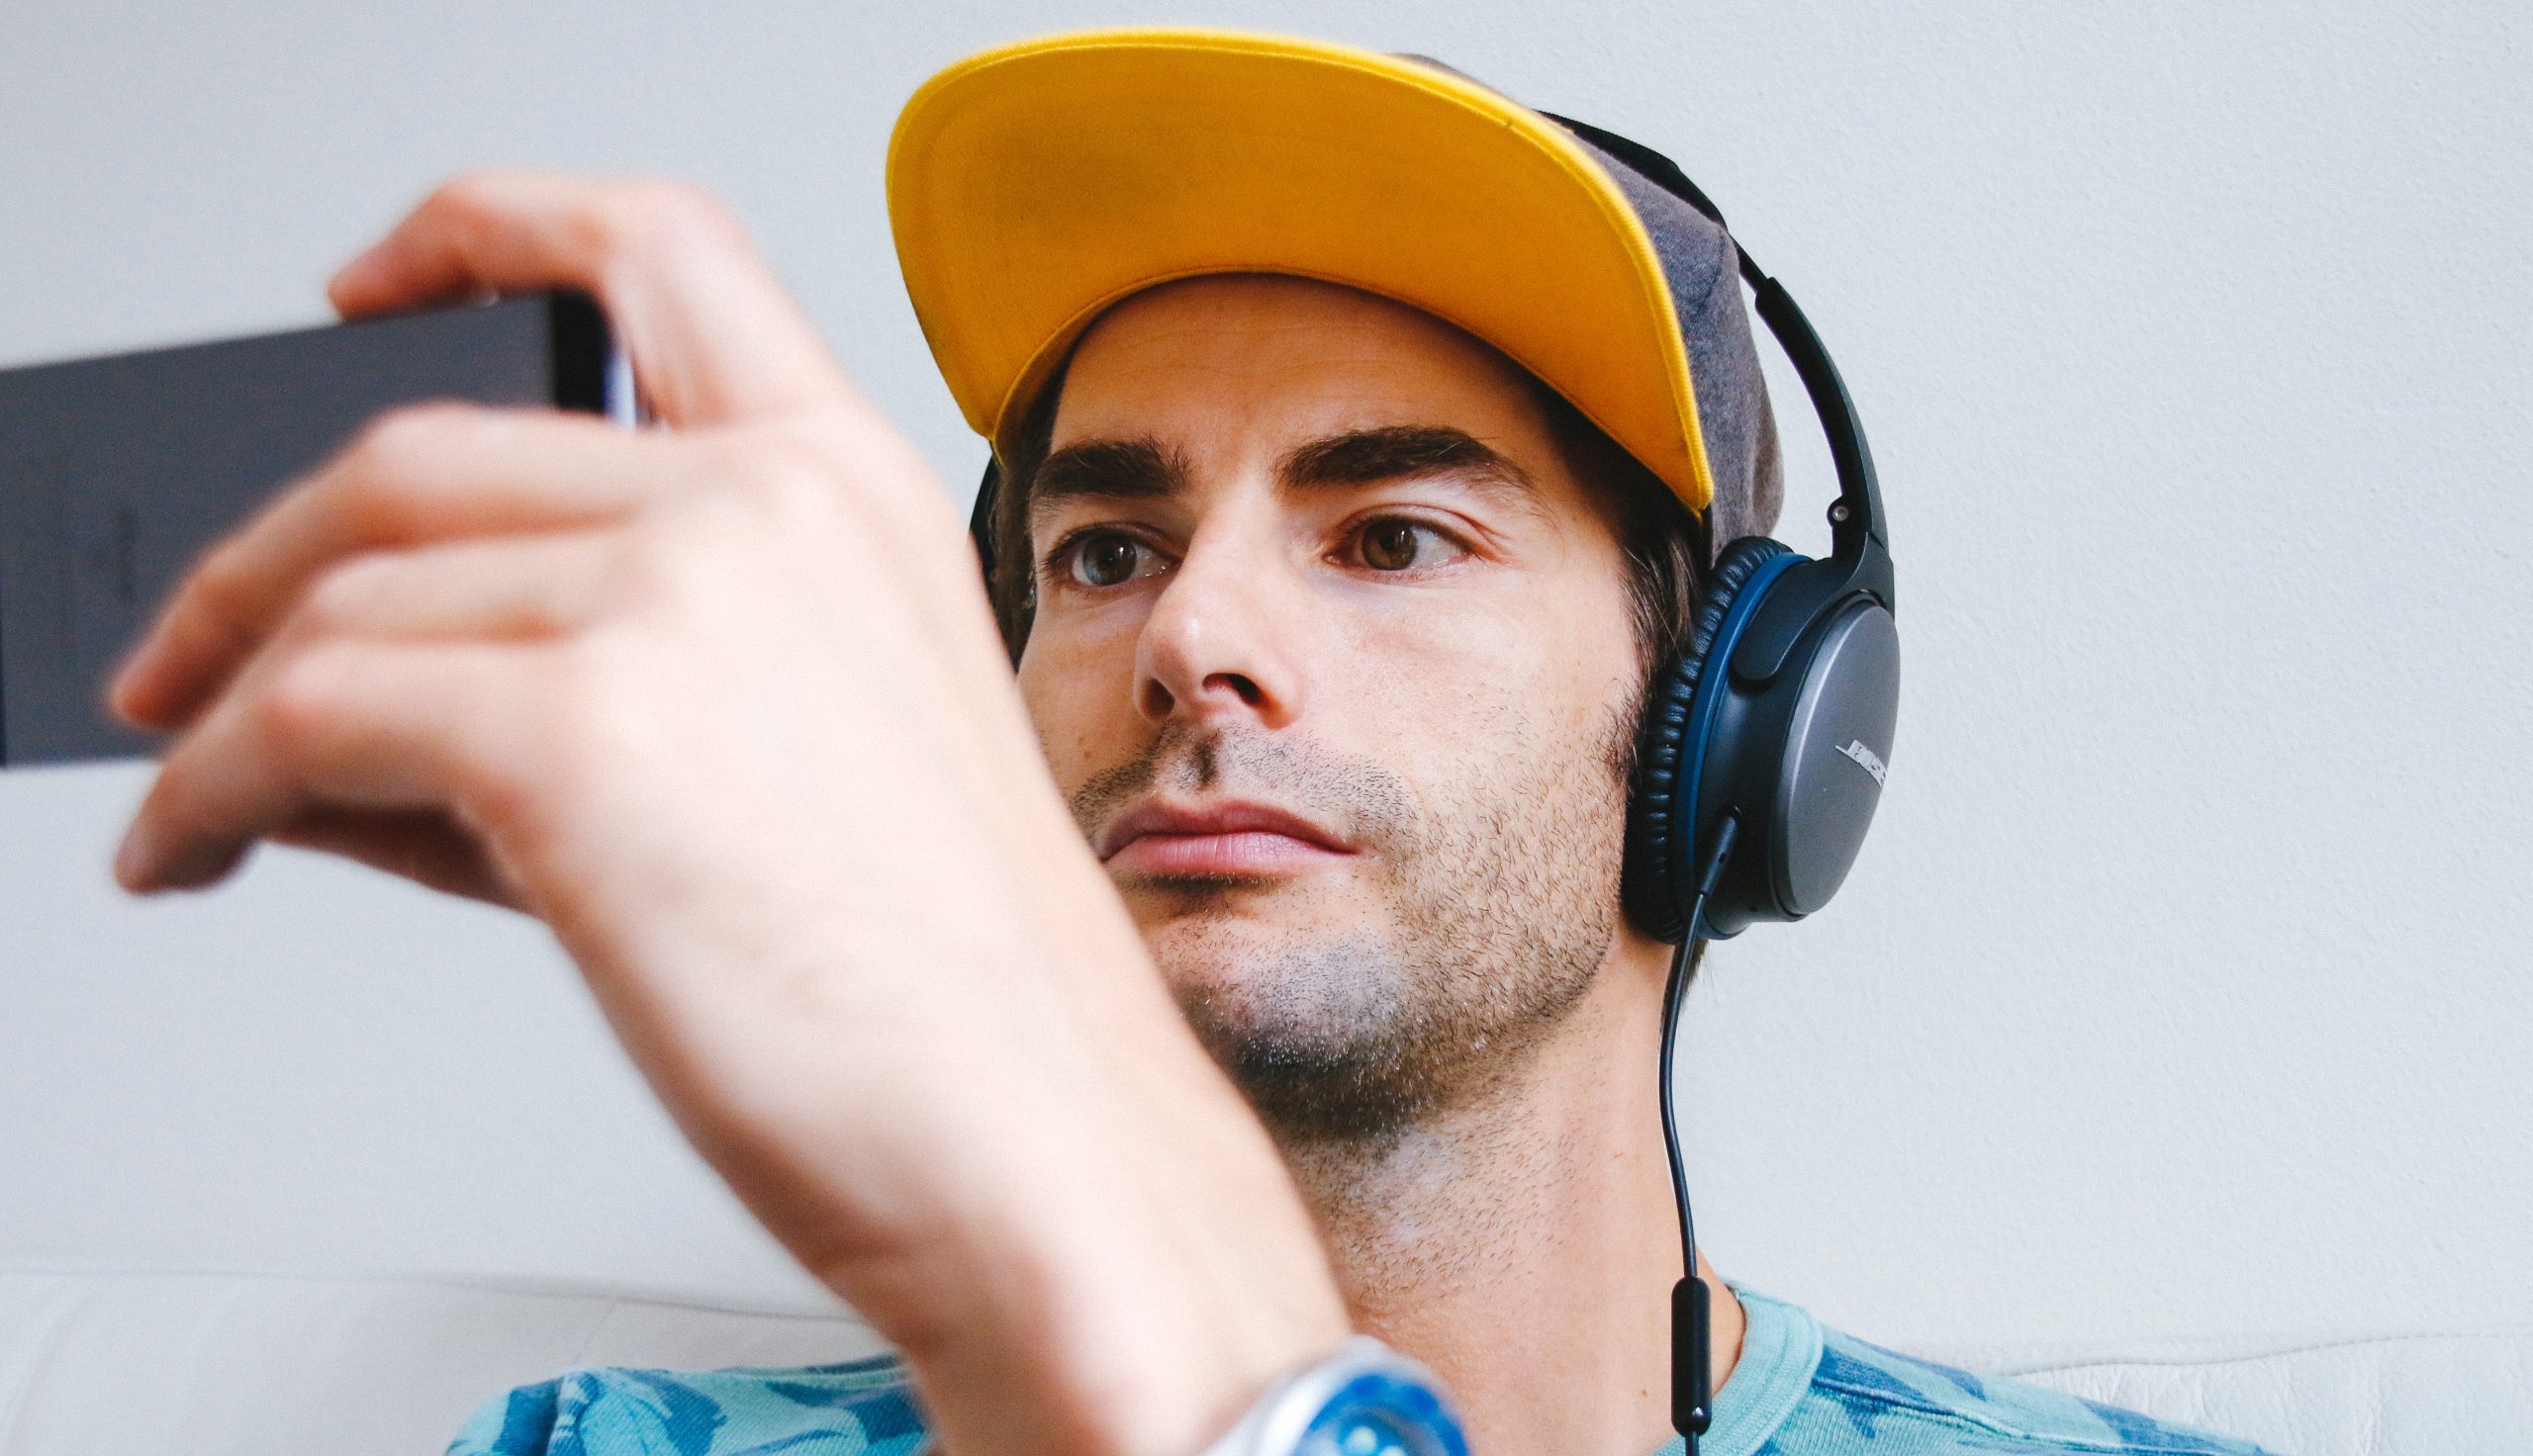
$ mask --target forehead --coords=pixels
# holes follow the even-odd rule
[[[1547,443],[1545,416],[1528,376],[1492,347],[1441,319],[1404,305],[1339,285],[1280,276],[1233,275],[1184,280],[1145,291],[1112,308],[1083,335],[1069,366],[1053,423],[1052,445],[1118,436],[1154,436],[1222,448],[1401,423],[1452,425],[1524,453]]]

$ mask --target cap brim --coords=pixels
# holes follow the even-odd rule
[[[976,55],[933,77],[908,102],[892,137],[887,178],[892,229],[910,297],[948,385],[971,425],[998,446],[1080,331],[1115,301],[1170,279],[1232,272],[1289,273],[1353,286],[1426,311],[1490,343],[1556,390],[1700,511],[1713,497],[1685,349],[1653,242],[1614,183],[1559,127],[1482,86],[1411,60],[1320,43],[1217,31],[1094,32],[1033,41]]]

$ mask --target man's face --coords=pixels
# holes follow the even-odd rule
[[[1492,349],[1419,312],[1344,288],[1286,278],[1239,277],[1187,281],[1138,295],[1102,318],[1074,355],[1028,510],[1038,601],[1019,681],[1055,775],[1196,1029],[1271,1123],[1301,1135],[1377,1135],[1493,1084],[1582,997],[1622,927],[1618,900],[1625,764],[1641,680],[1622,552],[1603,513],[1563,464],[1530,381]]]

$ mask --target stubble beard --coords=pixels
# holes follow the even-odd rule
[[[1489,763],[1454,774],[1443,791],[1419,792],[1380,763],[1265,733],[1167,730],[1132,761],[1096,775],[1071,796],[1076,818],[1089,834],[1130,802],[1159,788],[1252,795],[1340,829],[1363,854],[1375,904],[1348,925],[1275,926],[1275,881],[1212,876],[1138,879],[1130,891],[1156,898],[1164,919],[1147,929],[1189,1025],[1287,1151],[1388,1142],[1502,1088],[1589,992],[1621,924],[1618,875],[1632,720],[1613,719],[1585,743],[1548,743],[1509,709],[1494,739],[1507,747]]]

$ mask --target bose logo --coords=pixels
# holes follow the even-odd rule
[[[1886,785],[1887,766],[1883,760],[1859,740],[1851,740],[1849,744],[1837,751],[1855,762],[1871,775],[1878,785]]]

